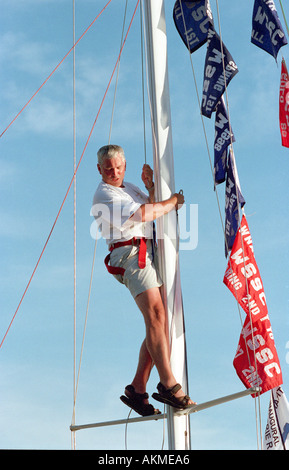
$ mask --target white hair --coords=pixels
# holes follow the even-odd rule
[[[125,156],[124,151],[122,147],[117,145],[105,145],[98,150],[97,155],[98,159],[98,163],[100,166],[102,165],[104,160],[107,159],[114,158],[118,156],[122,158],[124,162],[125,160]]]

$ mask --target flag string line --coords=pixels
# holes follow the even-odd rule
[[[284,20],[288,35],[289,35],[289,29],[285,13],[283,6],[282,0],[279,0],[280,5],[282,12]]]
[[[228,249],[227,241],[225,236],[225,232],[224,223],[221,211],[219,197],[215,181],[212,162],[208,141],[206,130],[202,113],[200,113],[203,130],[208,154],[212,177],[213,177],[214,187],[217,203],[219,214],[223,232],[224,238],[225,243]],[[189,55],[193,74],[197,97],[200,111],[201,109],[200,97],[199,95],[192,58],[190,52],[188,40],[188,34],[186,33],[187,43],[187,47],[189,51]],[[187,31],[185,19],[182,6],[182,2],[180,2],[182,16],[185,32]],[[239,226],[240,224],[240,218],[241,220],[240,211],[238,193],[236,190],[237,196],[238,208],[238,212]],[[236,299],[236,303],[239,314],[241,325],[242,327],[242,321],[241,310],[237,300]],[[220,29],[220,18],[219,11],[218,0],[216,0],[216,4],[218,13],[218,23]],[[227,106],[228,108],[228,101],[227,84],[225,86],[226,98]],[[225,84],[226,84],[226,79],[224,67],[224,58],[222,62]],[[247,345],[246,343],[247,355],[249,364],[251,363],[248,351]],[[222,46],[222,42],[221,29],[220,34],[221,48]],[[230,146],[232,150],[233,144],[231,135],[231,141]],[[242,249],[244,255],[243,239],[242,241]],[[235,281],[234,280],[233,286],[236,291]],[[250,306],[249,304],[249,310],[250,318],[251,320]],[[246,287],[248,286],[247,279],[246,280]],[[242,208],[242,212],[244,215],[244,211]],[[229,257],[229,261],[231,265],[231,262]],[[247,274],[244,275],[247,277]],[[255,358],[255,351],[254,356]],[[255,362],[256,364],[256,357]],[[248,287],[247,290],[248,293]]]
[[[240,230],[243,260],[244,273],[246,289],[246,293],[248,301],[248,308],[250,321],[251,331],[251,336],[253,348],[253,353],[255,370],[258,371],[257,361],[256,356],[256,350],[254,338],[253,333],[253,325],[251,308],[249,299],[250,299],[248,280],[247,272],[245,264],[245,256],[243,235]],[[216,4],[218,20],[219,31],[221,48],[222,55],[223,73],[225,85],[226,100],[229,123],[230,131],[231,131],[230,115],[229,108],[229,102],[225,69],[224,57],[223,50],[223,46],[220,15],[219,4],[218,0],[216,0]],[[256,400],[254,400],[255,406],[256,423],[257,445],[259,449],[259,433],[260,433],[261,442],[262,442],[261,415],[259,415],[260,426],[259,427],[259,432],[258,431],[258,417]],[[238,211],[238,221],[239,231],[240,229],[242,215],[246,213],[242,207],[242,214],[240,214],[240,209],[239,192],[240,191],[236,190],[237,205]],[[236,163],[234,154],[233,145],[232,132],[230,132],[231,143],[230,144],[230,151],[232,154],[234,165],[234,169],[237,174]],[[252,367],[247,342],[245,339],[245,344],[247,357],[249,366]],[[239,304],[236,295],[236,300],[239,312],[240,319],[241,317]],[[235,279],[233,280],[234,286],[234,290],[236,293]],[[258,392],[257,397],[260,402],[260,395]],[[232,269],[230,257],[229,256],[230,267]],[[237,175],[235,175],[235,179],[237,182]]]
[[[242,232],[240,230],[241,240],[241,244],[243,257],[244,277],[245,277],[246,293],[248,301],[248,307],[250,322],[251,330],[251,334],[253,349],[253,353],[255,370],[258,371],[256,355],[256,350],[253,333],[253,325],[251,308],[249,300],[250,298],[247,273],[245,263],[244,241]],[[225,66],[224,62],[223,45],[221,27],[221,22],[220,15],[219,4],[218,0],[216,0],[216,4],[221,47],[222,54],[223,72],[225,84],[225,89],[227,109],[230,129],[231,129],[229,106],[228,92],[226,82]],[[261,447],[262,445],[262,436],[261,419],[261,415],[259,411],[259,431],[258,428],[258,414],[257,403],[254,399],[255,409],[256,432],[257,440],[257,446],[259,449],[259,433],[260,435]],[[239,231],[240,227],[242,215],[246,215],[243,207],[240,214],[240,207],[239,194],[237,189],[236,191],[237,204],[238,212],[238,219]],[[234,169],[237,173],[235,158],[233,148],[232,132],[231,137],[230,152],[232,153],[234,161]],[[252,367],[247,342],[245,339],[245,344],[247,357],[249,366]],[[260,410],[260,394],[258,393],[256,398],[258,399]],[[236,295],[236,302],[238,307],[239,313],[240,311],[239,303]],[[235,279],[233,280],[234,290],[236,293],[235,283]],[[232,269],[231,263],[230,256],[229,259],[230,265]],[[240,312],[239,314],[241,319]],[[236,174],[235,177],[236,180]]]
[[[213,168],[211,154],[209,146],[207,134],[203,117],[202,113],[200,113],[201,120],[203,129],[206,146],[209,160],[210,167],[214,185],[214,190],[216,197],[217,205],[221,224],[225,243],[228,253],[229,251],[227,241],[225,235],[225,230],[223,218],[221,211],[221,209],[217,186],[215,181]],[[193,75],[198,104],[200,111],[201,109],[201,104],[200,97],[197,84],[194,67],[192,59],[190,52],[189,52],[189,56]],[[183,22],[186,34],[187,40],[187,47],[189,51],[189,47],[188,37],[185,19],[182,6],[182,2],[180,2],[181,9]],[[238,306],[241,324],[242,324],[241,314],[239,306]],[[222,65],[224,69],[224,64],[222,64]]]
[[[57,70],[60,66],[75,48],[76,46],[86,34],[112,1],[113,0],[109,0],[107,3],[86,29],[83,33],[71,48],[65,55],[63,58],[52,71],[36,91],[17,114],[3,131],[0,135],[0,139],[3,136],[10,127],[22,113],[35,97],[44,86]]]
[[[214,186],[214,190],[216,197],[222,229],[225,243],[228,250],[227,241],[225,235],[225,231],[223,219],[221,212],[219,197],[215,180],[214,175],[211,154],[207,134],[203,117],[202,113],[200,113],[201,121],[207,150],[209,161],[211,172],[213,179]],[[183,10],[182,3],[180,0],[181,13],[185,31],[185,35],[187,39],[187,48],[189,52],[189,56],[195,87],[198,104],[199,110],[201,110],[201,103],[197,83],[194,67],[190,51],[189,44],[187,29],[184,15]]]
[[[100,106],[86,142],[78,163],[72,177],[65,195],[55,219],[36,264],[21,298],[14,314],[6,331],[0,344],[0,350],[3,344],[12,325],[26,294],[44,253],[53,232],[62,210],[71,188],[76,175],[91,137],[105,100],[118,64],[125,44],[130,30],[135,16],[140,0],[138,0],[128,27],[127,32],[114,67],[109,81],[101,102]]]

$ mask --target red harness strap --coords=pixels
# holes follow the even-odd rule
[[[131,245],[135,245],[139,244],[138,263],[138,264],[141,270],[142,269],[146,266],[146,239],[144,238],[136,239],[138,238],[133,238],[130,240],[116,243],[110,246],[110,252],[112,252],[114,249],[119,247]],[[123,276],[125,271],[125,269],[120,267],[114,267],[109,265],[110,257],[110,253],[106,256],[106,257],[104,261],[107,269],[110,274],[114,274],[115,275],[119,274]]]

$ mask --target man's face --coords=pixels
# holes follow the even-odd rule
[[[100,167],[99,163],[97,166],[100,173],[104,182],[113,186],[118,187],[122,186],[126,168],[126,162],[118,155],[113,158],[105,159]]]

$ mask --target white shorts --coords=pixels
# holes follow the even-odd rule
[[[125,285],[130,291],[133,297],[133,298],[145,291],[153,287],[160,287],[163,283],[159,275],[156,249],[154,249],[154,257],[152,253],[151,241],[147,241],[146,266],[142,269],[139,268],[138,263],[138,254],[139,248],[136,246],[125,246],[114,249],[111,253],[110,258],[110,265],[112,266],[125,268],[125,272],[123,276],[118,274],[113,276],[120,282]]]

